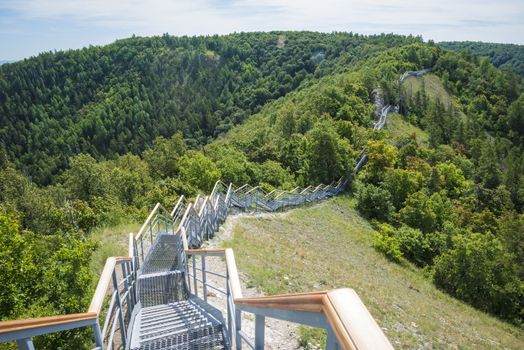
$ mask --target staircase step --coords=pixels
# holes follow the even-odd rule
[[[177,324],[186,322],[186,320],[196,319],[200,319],[204,316],[199,312],[193,312],[191,313],[187,313],[182,315],[178,315],[175,317],[164,317],[160,319],[153,321],[146,322],[142,321],[142,330],[156,328],[161,327],[159,326],[165,327],[170,324]]]
[[[220,331],[207,336],[203,336],[195,339],[191,339],[190,336],[186,334],[163,338],[156,341],[143,343],[136,350],[192,350],[226,350],[223,334]]]
[[[211,323],[201,319],[195,320],[189,320],[185,323],[179,323],[175,325],[166,326],[166,327],[157,328],[147,331],[141,329],[140,338],[142,342],[154,340],[164,338],[181,334],[189,334],[196,338],[200,336],[204,336],[213,333],[215,330],[216,325],[211,324]]]
[[[136,318],[133,329],[130,350],[136,350],[183,349],[192,350],[225,349],[227,342],[224,337],[223,320],[209,305],[202,305],[202,301],[194,299],[190,299],[168,304],[151,306],[141,309]]]

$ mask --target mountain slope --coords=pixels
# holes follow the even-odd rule
[[[344,66],[348,66],[382,49],[419,41],[418,39],[391,35],[372,36],[368,37],[346,33],[274,32],[269,33],[242,33],[223,36],[193,37],[176,37],[168,36],[145,38],[132,37],[106,46],[44,54],[11,64],[0,66],[0,144],[4,145],[11,160],[35,181],[41,184],[51,183],[68,164],[68,157],[82,152],[88,153],[97,159],[110,159],[128,152],[138,154],[151,145],[157,136],[168,137],[181,130],[189,145],[197,147],[240,122],[267,102],[282,96],[296,88],[304,81],[325,75]]]
[[[470,52],[476,55],[488,57],[491,62],[494,66],[507,71],[512,71],[524,77],[524,45],[479,42],[465,41],[462,42],[458,41],[453,41],[451,42],[440,42],[437,44],[441,47],[459,52]]]
[[[524,331],[477,311],[437,290],[420,270],[407,263],[399,265],[390,262],[373,248],[374,229],[354,210],[354,201],[348,197],[339,197],[311,207],[298,209],[282,214],[259,217],[239,218],[233,228],[233,239],[224,245],[234,248],[239,270],[246,274],[252,285],[259,288],[269,295],[274,294],[347,287],[355,289],[394,345],[400,349],[418,349],[422,348],[441,349],[490,349],[497,348],[520,349],[524,343]],[[302,341],[319,342],[317,337],[310,338],[311,332],[302,330],[301,334],[307,338]]]
[[[523,321],[524,279],[524,250],[521,227],[524,219],[524,175],[523,129],[524,96],[521,83],[504,74],[485,61],[468,60],[458,54],[423,45],[408,45],[398,49],[387,50],[344,73],[331,75],[291,93],[273,103],[266,105],[260,112],[207,147],[208,154],[218,160],[226,153],[239,154],[247,161],[267,165],[276,175],[266,188],[328,183],[350,172],[359,151],[365,146],[368,160],[361,172],[352,178],[351,189],[355,195],[359,213],[373,222],[379,234],[375,243],[377,249],[394,261],[409,260],[419,266],[427,269],[436,286],[482,310],[492,313],[518,325]],[[381,97],[393,104],[399,93],[402,97],[402,116],[396,115],[389,121],[391,131],[370,131],[374,108],[373,101]],[[401,71],[432,67],[435,74],[408,79],[399,90],[395,66]],[[382,78],[390,72],[391,79]]]

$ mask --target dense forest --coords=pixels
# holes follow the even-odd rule
[[[358,210],[376,227],[375,247],[395,262],[419,266],[440,289],[482,310],[520,326],[524,321],[524,154],[524,91],[521,77],[495,68],[487,58],[449,51],[417,38],[391,35],[367,36],[342,33],[277,32],[273,33],[243,33],[224,36],[131,38],[103,47],[45,54],[0,68],[0,269],[0,285],[0,320],[85,311],[94,285],[87,263],[98,244],[89,237],[93,228],[142,219],[157,201],[171,208],[181,194],[191,197],[211,190],[215,181],[258,184],[268,190],[325,183],[351,175],[349,190]],[[394,138],[389,131],[372,131],[377,100],[400,105],[402,121],[427,133],[427,141],[409,133]],[[403,71],[433,68],[432,77],[441,85],[445,99],[423,84],[417,90],[397,82]],[[49,348],[84,348],[83,338],[60,334],[36,340]],[[350,175],[360,149],[366,148],[369,159],[360,174]]]
[[[395,36],[381,36],[367,37],[350,34],[290,33],[248,33],[207,37],[172,37],[134,38],[118,41],[111,45],[64,52],[47,53],[19,62],[0,66],[0,137],[10,157],[17,167],[39,184],[48,184],[68,166],[68,156],[86,152],[97,159],[111,159],[128,152],[138,154],[151,145],[151,141],[158,136],[168,137],[180,130],[191,147],[201,145],[240,122],[269,101],[277,98],[296,88],[304,81],[327,74],[358,59],[371,55],[382,47],[390,47],[420,40]]]
[[[438,45],[443,48],[459,52],[469,52],[475,55],[488,57],[493,65],[501,70],[512,71],[524,77],[524,45],[493,43],[466,41],[463,42],[457,41],[455,42],[439,42]]]

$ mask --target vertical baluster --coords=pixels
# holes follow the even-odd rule
[[[113,283],[116,294],[116,299],[117,305],[119,309],[119,313],[117,316],[119,319],[121,337],[122,343],[125,349],[127,343],[125,326],[121,300],[119,291],[118,280],[116,272],[116,267],[113,271]]]
[[[242,348],[242,339],[240,334],[241,328],[241,311],[237,309],[235,311],[235,328],[236,326],[235,333],[235,342],[236,348],[237,350],[241,350]]]
[[[99,320],[97,317],[97,321],[93,326],[93,330],[95,341],[96,348],[97,347],[101,349],[99,350],[104,350],[103,338],[102,337],[99,321]]]
[[[334,333],[331,328],[330,326],[327,330],[326,349],[327,350],[336,350],[339,348],[337,339]]]
[[[196,255],[193,255],[192,258],[193,276],[194,282],[193,280],[194,286],[194,293],[197,298],[198,296],[198,286],[197,282],[196,265],[196,259],[195,261]]]
[[[129,275],[128,274],[128,270],[127,266],[128,262],[126,260],[121,266],[122,270],[122,274],[124,283],[124,294],[126,294],[126,298],[127,308],[126,318],[129,323],[131,315],[131,314],[133,307],[131,303],[128,279]]]
[[[234,304],[232,298],[230,287],[230,277],[226,267],[226,289],[227,311],[227,323],[229,340],[230,346],[232,346],[233,336],[233,317],[232,312],[234,308]]]
[[[142,263],[144,260],[144,251],[143,242],[143,238],[141,235],[140,239],[141,247],[141,253]],[[137,268],[138,270],[138,265]]]
[[[256,314],[255,319],[255,350],[263,350],[264,348],[265,326],[265,316]]]
[[[206,274],[205,255],[202,255],[201,260],[201,264],[202,272],[201,270],[202,275],[203,291],[203,298],[206,303],[207,301],[207,295]]]
[[[23,338],[25,339],[20,339],[16,341],[17,345],[19,350],[35,350],[31,338]]]
[[[150,231],[149,229],[150,233],[150,242],[152,246],[153,240],[153,225],[151,221],[149,224]]]

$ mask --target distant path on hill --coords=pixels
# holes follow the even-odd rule
[[[380,90],[377,90],[374,95],[374,101],[376,109],[376,114],[379,116],[377,121],[373,122],[373,130],[379,130],[383,129],[387,121],[388,114],[394,112],[398,112],[399,108],[398,106],[393,106],[389,104],[385,106]],[[403,73],[399,80],[400,85],[406,79],[411,76],[421,76],[428,73],[432,71],[432,68],[428,68],[423,70],[415,71],[407,71]],[[360,170],[367,160],[367,156],[364,147],[358,156],[358,160],[353,170],[353,175],[357,173]]]

